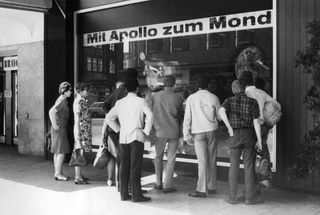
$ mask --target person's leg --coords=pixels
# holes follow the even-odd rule
[[[111,157],[112,158],[109,158],[107,165],[107,170],[108,178],[107,182],[108,186],[112,186],[114,183],[113,184],[114,179],[115,167],[115,158]]]
[[[216,140],[216,132],[214,131],[212,132],[207,132],[208,146],[208,158],[207,177],[207,187],[211,192],[216,190],[216,186],[217,170],[217,164],[216,166],[218,144]]]
[[[156,153],[154,163],[155,167],[156,179],[156,186],[159,188],[161,188],[162,184],[163,168],[163,162],[164,150],[167,143],[167,139],[165,138],[160,138],[158,136],[155,145],[155,149]]]
[[[177,138],[172,138],[168,140],[167,160],[167,161],[165,173],[164,185],[164,189],[172,188],[172,183],[174,172],[175,163],[176,155],[178,147],[179,139]]]
[[[194,141],[195,151],[197,156],[198,164],[198,179],[196,191],[204,193],[206,193],[207,185],[206,181],[207,179],[207,164],[208,158],[207,143],[206,134],[204,133],[194,134]]]
[[[119,144],[119,155],[121,160],[119,172],[119,183],[121,200],[127,200],[129,196],[128,191],[128,186],[130,171],[130,145],[128,144]]]
[[[238,176],[239,174],[239,169],[240,159],[242,151],[241,146],[237,146],[239,147],[231,147],[229,151],[230,151],[230,159],[229,178],[229,199],[230,199],[235,202],[236,202],[237,194]]]
[[[248,131],[244,132],[242,138],[244,142],[243,147],[243,162],[244,166],[245,182],[245,195],[246,201],[248,200],[250,201],[254,199],[255,193],[255,187],[254,189],[255,181],[254,170],[255,150],[256,136],[253,130],[246,130]]]
[[[57,153],[56,162],[56,170],[57,176],[63,176],[62,167],[65,155],[66,154],[63,154],[59,153],[58,155]]]
[[[144,143],[137,141],[133,141],[135,142],[130,143],[130,158],[131,156],[130,165],[131,191],[133,200],[140,198],[142,196],[141,191],[141,181],[142,163],[143,157]]]
[[[54,176],[57,176],[58,175],[57,160],[57,155],[59,154],[55,153],[54,154],[53,158],[54,168]]]

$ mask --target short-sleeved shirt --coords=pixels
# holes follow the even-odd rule
[[[213,131],[218,128],[218,120],[220,117],[218,111],[221,105],[218,97],[206,90],[201,89],[195,93],[191,95],[187,98],[184,118],[183,127],[183,131],[184,139],[187,140],[191,134]]]
[[[237,95],[226,99],[222,106],[226,109],[228,116],[229,121],[233,129],[242,128],[253,128],[253,120],[259,118],[260,115],[259,106],[256,100],[252,98],[247,97],[245,94],[239,94]]]

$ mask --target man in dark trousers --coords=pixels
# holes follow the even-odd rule
[[[121,161],[119,173],[120,181],[120,189],[121,201],[132,199],[133,202],[149,201],[151,198],[143,196],[141,192],[141,176],[143,155],[145,136],[150,134],[152,123],[153,114],[144,99],[138,97],[137,94],[139,91],[139,82],[135,79],[131,79],[126,82],[125,86],[128,92],[127,96],[117,101],[115,105],[106,116],[106,120],[109,126],[116,132],[120,132],[119,143],[119,153]],[[132,197],[130,196],[128,191],[129,177],[130,177]]]

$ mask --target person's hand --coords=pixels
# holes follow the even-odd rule
[[[233,137],[234,136],[234,132],[232,127],[230,127],[229,129],[228,127],[228,132],[230,137]]]
[[[262,149],[262,142],[260,138],[259,138],[256,143],[256,148],[261,151]]]
[[[52,123],[52,127],[56,130],[59,130],[60,128],[61,127],[57,125],[53,125]]]
[[[186,141],[188,145],[194,145],[194,142],[192,138],[188,138]]]

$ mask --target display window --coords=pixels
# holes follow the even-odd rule
[[[144,23],[134,22],[130,24],[115,26],[97,31],[93,31],[89,28],[78,34],[78,51],[77,56],[79,81],[89,82],[92,86],[90,92],[90,109],[96,109],[106,98],[114,88],[116,80],[127,75],[123,72],[130,67],[138,71],[138,79],[141,86],[141,97],[148,91],[155,92],[163,89],[163,76],[171,74],[176,77],[175,91],[181,94],[185,99],[190,95],[198,90],[196,81],[198,76],[206,73],[211,79],[209,90],[217,96],[222,104],[227,97],[232,96],[231,84],[240,72],[247,69],[254,70],[254,76],[263,79],[265,83],[264,88],[271,96],[274,92],[274,61],[275,15],[272,9],[268,8],[264,10],[255,10],[232,14],[215,15],[204,17],[196,17],[192,19],[185,19],[163,22],[154,22],[150,24],[150,19]],[[220,165],[227,165],[229,156],[227,145],[228,133],[224,125],[220,123],[217,133],[217,142],[219,146],[218,159]],[[181,134],[177,158],[188,162],[196,162],[195,147],[184,142]],[[93,120],[93,144],[97,146],[101,143],[101,130],[104,114],[95,114]],[[154,158],[154,138],[145,143],[145,156]],[[270,146],[275,147],[275,135],[271,131],[269,136]],[[143,4],[138,4],[139,8],[143,8]],[[82,17],[81,22],[87,19]],[[114,13],[111,8],[109,13]]]

